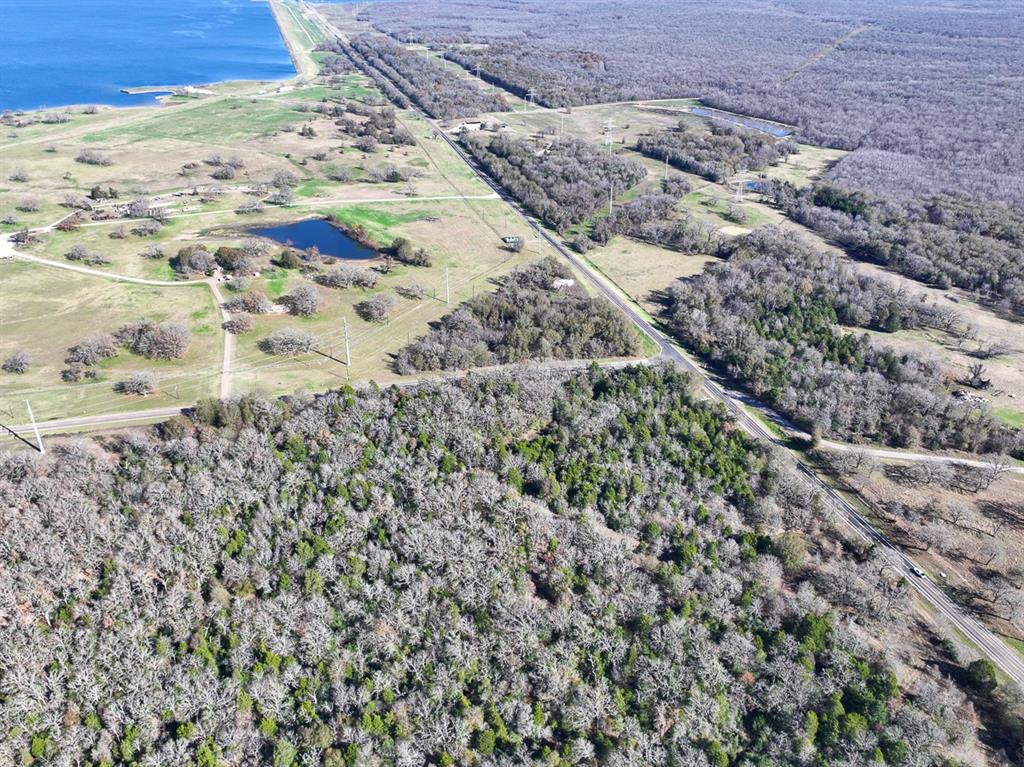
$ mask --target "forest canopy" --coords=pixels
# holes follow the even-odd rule
[[[788,183],[771,183],[766,193],[778,207],[794,220],[810,228],[844,248],[852,258],[880,264],[919,281],[946,289],[955,286],[974,293],[981,301],[1005,313],[1024,318],[1024,215],[1008,207],[992,203],[977,203],[960,198],[940,196],[921,202],[908,202],[876,196],[825,183],[799,189]]]
[[[612,3],[576,0],[411,0],[401,3],[373,3],[362,12],[364,18],[401,39],[437,46],[451,59],[522,97],[532,88],[537,102],[552,107],[642,99],[698,97],[709,106],[797,125],[800,141],[853,151],[831,173],[848,185],[906,197],[927,197],[944,191],[1024,205],[1024,99],[1019,98],[1019,73],[1024,70],[1024,29],[1014,3],[960,3],[942,6],[874,0],[788,0],[767,4],[752,0],[709,3],[702,0],[624,0]]]
[[[70,441],[47,453],[6,456],[0,464],[0,502],[7,511],[0,608],[0,653],[7,682],[0,714],[4,763],[192,765],[524,764],[692,765],[703,767],[816,759],[838,765],[937,763],[963,737],[970,706],[947,682],[916,675],[912,691],[898,686],[891,659],[864,641],[862,631],[892,630],[910,612],[905,593],[869,555],[859,560],[822,541],[833,534],[802,483],[732,426],[719,408],[694,397],[684,376],[667,369],[640,368],[608,373],[595,369],[566,377],[542,372],[470,379],[403,390],[374,388],[272,402],[254,397],[200,404],[192,418],[102,442]]]
[[[638,183],[646,176],[646,170],[639,162],[603,151],[599,146],[579,139],[562,137],[539,146],[529,139],[512,139],[505,135],[485,135],[466,133],[461,140],[462,145],[483,168],[526,207],[547,225],[561,232],[589,218],[609,201],[609,195],[618,196]]]

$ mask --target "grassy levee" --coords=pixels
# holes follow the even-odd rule
[[[313,54],[313,48],[326,37],[319,26],[306,19],[296,3],[279,0],[270,0],[270,6],[294,65],[300,77],[308,78],[316,76],[319,71],[319,64]]]

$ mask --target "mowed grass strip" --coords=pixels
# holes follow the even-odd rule
[[[374,241],[382,245],[388,245],[396,236],[393,231],[395,227],[417,221],[425,220],[432,217],[435,213],[430,209],[419,211],[398,212],[394,213],[377,208],[358,206],[337,208],[329,213],[335,218],[349,226],[361,226]]]
[[[994,411],[994,415],[1000,419],[1009,426],[1019,428],[1024,428],[1024,410],[1017,410],[1009,408],[1001,408]]]
[[[204,143],[224,143],[248,139],[272,134],[291,124],[302,122],[303,115],[290,108],[268,100],[250,100],[239,98],[225,98],[211,101],[207,104],[180,111],[171,108],[158,112],[150,119],[124,126],[115,126],[85,135],[82,140],[89,143],[127,141],[167,138]]]

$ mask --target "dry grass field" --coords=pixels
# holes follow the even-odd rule
[[[0,262],[0,278],[4,287],[4,301],[0,316],[0,359],[20,349],[31,355],[29,372],[19,375],[0,373],[0,407],[19,413],[18,422],[24,421],[24,400],[29,399],[39,420],[125,409],[146,409],[190,402],[215,393],[220,368],[223,337],[219,312],[210,289],[203,284],[164,287],[124,283],[37,264],[11,260]],[[183,359],[170,361],[147,360],[126,350],[99,365],[96,379],[79,383],[63,383],[60,374],[68,348],[88,336],[116,331],[121,325],[146,318],[158,322],[173,322],[185,325],[192,333],[188,352]],[[133,372],[152,372],[158,380],[158,393],[145,397],[127,397],[113,391],[113,385]]]
[[[327,119],[311,110],[318,103],[354,99],[375,104],[383,100],[360,74],[318,78],[307,72],[285,83],[227,83],[213,86],[211,95],[169,98],[163,105],[129,109],[73,109],[59,122],[44,122],[32,114],[17,116],[0,139],[4,160],[0,213],[15,220],[2,231],[48,226],[70,212],[65,199],[87,195],[93,186],[118,189],[118,200],[94,204],[96,210],[144,198],[167,212],[166,222],[155,235],[132,234],[133,221],[85,221],[77,231],[44,230],[36,233],[36,242],[18,249],[53,265],[18,259],[0,261],[5,297],[0,309],[0,359],[24,349],[33,359],[27,374],[0,373],[0,407],[20,414],[28,397],[39,420],[190,403],[219,391],[225,334],[211,288],[198,279],[179,279],[167,261],[183,246],[198,244],[211,251],[222,245],[238,245],[252,226],[330,215],[364,227],[382,247],[401,234],[432,253],[431,267],[396,267],[372,291],[393,294],[398,302],[387,324],[362,320],[352,307],[372,293],[318,287],[322,305],[318,316],[306,319],[278,313],[261,317],[254,333],[238,338],[232,361],[231,390],[276,393],[335,385],[340,375],[349,380],[390,379],[390,355],[451,308],[445,301],[446,270],[452,304],[493,287],[491,280],[518,264],[539,256],[539,244],[516,256],[502,247],[502,235],[527,235],[526,229],[414,111],[400,112],[399,120],[416,138],[415,146],[381,146],[372,153],[362,152]],[[98,365],[98,378],[76,384],[60,380],[68,347],[91,334],[110,331],[141,318],[186,324],[193,336],[185,359],[157,363],[125,352]],[[351,322],[352,369],[315,354],[291,361],[273,357],[258,349],[258,341],[277,328],[297,326],[323,337],[324,349],[340,348],[342,318]],[[261,195],[255,191],[281,171],[295,176],[293,205],[267,205],[260,214],[241,216],[235,209]],[[270,265],[268,260],[250,286],[277,300],[308,278]],[[154,395],[130,398],[113,391],[115,382],[138,370],[154,372],[160,387]],[[282,24],[293,48],[313,59],[306,34],[316,26],[290,9]],[[370,171],[387,163],[415,175],[413,183],[368,181]],[[242,161],[233,179],[216,181],[216,157]],[[99,265],[67,260],[66,255],[76,244],[105,260]],[[404,298],[395,291],[416,282],[426,291],[423,299]],[[83,149],[100,154],[109,164],[85,164],[75,159]],[[164,259],[144,259],[142,251],[155,243],[164,250]],[[332,173],[347,167],[352,181],[332,181]],[[136,284],[132,279],[166,281],[167,285]],[[312,128],[313,136],[299,135],[303,126]]]
[[[432,252],[430,268],[399,267],[383,277],[375,290],[394,294],[398,302],[391,320],[381,326],[359,319],[353,306],[366,297],[362,292],[319,289],[324,307],[317,317],[305,319],[278,314],[260,317],[256,331],[239,339],[233,366],[233,388],[273,392],[330,385],[340,375],[353,379],[390,379],[390,355],[450,308],[441,300],[447,267],[453,303],[489,287],[489,280],[515,265],[548,252],[502,202],[487,198],[489,190],[412,109],[398,112],[399,121],[415,138],[417,144],[364,153],[313,107],[353,99],[377,105],[383,98],[361,74],[317,77],[314,44],[324,37],[317,23],[294,6],[275,5],[275,12],[303,72],[291,81],[272,83],[222,83],[211,87],[212,95],[170,98],[163,106],[127,109],[69,110],[66,122],[42,122],[26,116],[8,127],[0,142],[5,161],[0,186],[0,216],[12,216],[16,224],[0,225],[0,231],[49,225],[70,211],[62,204],[69,195],[82,197],[95,185],[120,191],[119,204],[142,196],[165,208],[169,219],[154,236],[121,235],[120,222],[91,222],[72,232],[44,231],[24,252],[68,266],[67,252],[77,244],[110,262],[89,267],[102,275],[177,282],[168,286],[143,286],[26,262],[4,263],[6,301],[0,311],[0,352],[27,346],[40,362],[27,376],[0,375],[0,399],[10,401],[38,387],[41,417],[98,412],[121,402],[110,393],[110,383],[131,361],[121,357],[104,369],[102,381],[78,385],[61,384],[58,373],[64,349],[87,331],[113,329],[118,323],[143,316],[187,318],[197,338],[188,359],[159,372],[174,381],[181,397],[213,391],[219,374],[222,336],[209,289],[180,280],[166,260],[183,246],[200,244],[209,250],[240,243],[249,227],[327,215],[363,227],[380,246],[401,235]],[[688,111],[699,102],[690,99],[599,105],[557,111],[535,107],[508,94],[515,111],[483,116],[516,136],[543,138],[565,134],[601,144],[646,166],[648,177],[632,189],[616,191],[619,204],[659,186],[665,166],[632,150],[639,134],[683,123],[706,130],[710,121]],[[767,223],[794,226],[753,193],[736,200],[734,182],[764,177],[811,183],[844,153],[800,144],[799,152],[778,165],[719,184],[685,173],[694,190],[679,201],[679,209],[710,223],[724,235],[735,236]],[[608,281],[653,313],[655,293],[678,278],[698,273],[712,257],[673,251],[620,236],[586,256]],[[342,317],[350,321],[354,363],[349,370],[320,355],[285,362],[258,350],[257,341],[276,328],[295,325],[320,335],[329,347],[339,348]],[[985,361],[994,386],[985,395],[1008,422],[1022,418],[1022,348]],[[957,346],[952,339],[905,333],[883,339],[896,347],[932,349],[956,374],[972,362],[970,344]],[[956,308],[977,331],[980,344],[1013,337],[1013,327],[955,293]],[[267,206],[257,215],[238,215],[236,208],[264,194],[265,184],[282,171],[295,177],[293,205]],[[306,278],[266,265],[252,286],[277,299]],[[369,174],[387,163],[415,176],[413,182],[370,183]],[[332,20],[348,31],[365,31],[351,7],[331,8]],[[214,180],[216,157],[242,161],[232,180]],[[514,257],[500,246],[507,233],[526,236],[527,251]],[[394,291],[414,280],[427,291],[422,301],[402,297]],[[74,159],[85,149],[110,160],[110,165],[89,165]],[[933,300],[949,302],[947,295],[890,275]],[[52,327],[21,319],[49,313],[62,320]],[[163,247],[165,259],[144,259],[142,251],[154,243]],[[746,215],[741,225],[726,216],[736,206]],[[470,81],[476,77],[452,63],[448,66]],[[344,169],[352,180],[339,183],[332,176]],[[410,45],[424,56],[438,54]]]

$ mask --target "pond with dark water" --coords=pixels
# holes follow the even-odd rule
[[[365,260],[375,258],[377,254],[373,249],[356,241],[324,219],[312,219],[290,223],[256,228],[247,231],[251,234],[267,238],[299,250],[307,250],[315,246],[322,255],[349,260]]]

